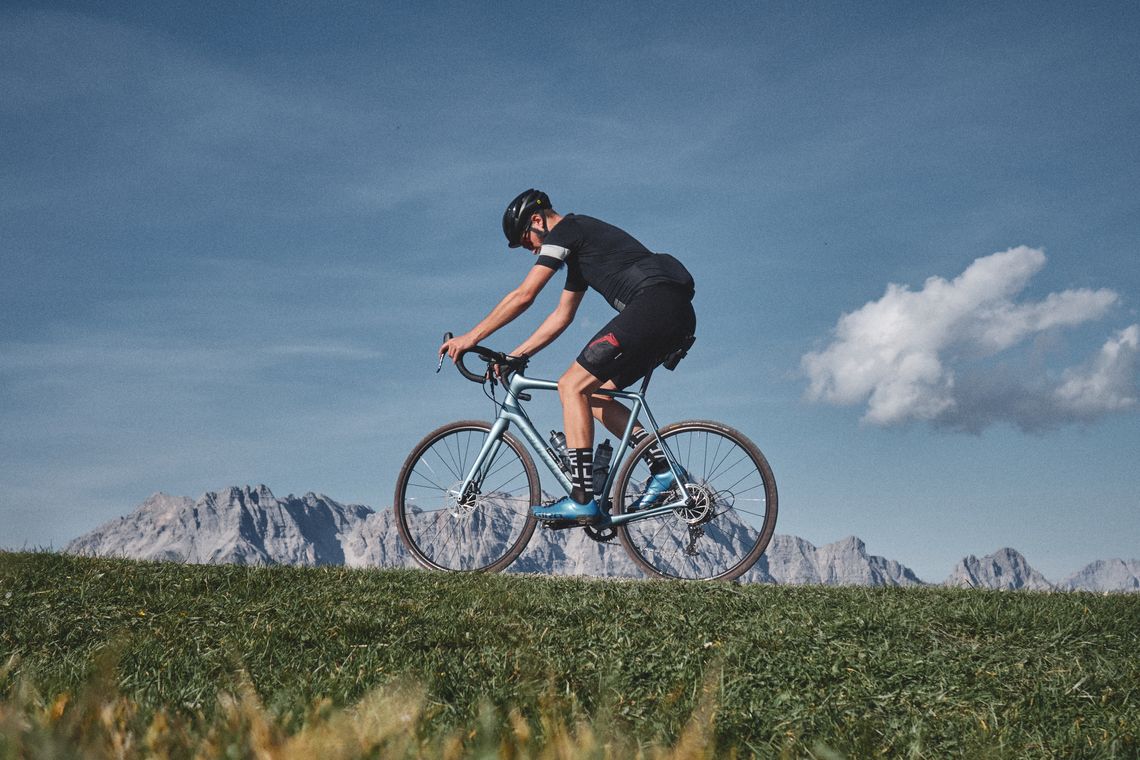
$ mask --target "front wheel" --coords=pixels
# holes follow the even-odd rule
[[[504,432],[466,489],[462,487],[490,435],[491,425],[481,421],[464,421],[448,424],[428,434],[410,453],[398,477],[394,503],[394,516],[401,539],[417,561],[426,568],[439,570],[498,572],[512,563],[523,552],[538,522],[530,513],[530,507],[541,502],[540,480],[532,460],[516,437]]]
[[[687,477],[684,486],[689,502],[663,515],[628,522],[615,530],[624,548],[637,565],[653,576],[677,579],[736,579],[752,567],[767,547],[774,532],[777,514],[777,492],[773,473],[763,454],[746,436],[728,426],[708,421],[686,421],[667,426],[659,434]],[[614,514],[636,513],[651,473],[643,455],[655,441],[651,435],[630,453],[614,486]],[[683,496],[675,484],[656,504],[678,503]]]

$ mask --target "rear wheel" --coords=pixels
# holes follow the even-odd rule
[[[495,452],[476,475],[464,494],[460,491],[490,433],[491,425],[481,421],[464,421],[448,424],[428,434],[410,453],[399,475],[393,508],[399,536],[417,561],[426,568],[439,570],[498,572],[512,563],[525,548],[538,522],[530,513],[530,506],[540,503],[540,481],[532,459],[517,439],[504,431]]]
[[[773,473],[763,454],[746,436],[728,426],[708,421],[685,421],[665,427],[659,434],[687,476],[684,486],[689,502],[663,515],[625,523],[616,529],[620,542],[637,565],[653,576],[678,579],[735,579],[748,571],[764,552],[774,533],[777,514],[777,492]],[[627,457],[614,489],[613,514],[636,512],[651,473],[642,456],[655,441],[651,435]],[[666,504],[682,498],[676,485],[656,503]]]

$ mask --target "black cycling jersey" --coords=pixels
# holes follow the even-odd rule
[[[571,213],[566,215],[545,237],[536,264],[558,270],[565,261],[567,268],[566,291],[581,292],[592,286],[618,311],[622,311],[638,292],[652,285],[666,283],[677,284],[692,290],[694,281],[680,262],[666,254],[655,254],[626,232],[617,227],[591,217]]]

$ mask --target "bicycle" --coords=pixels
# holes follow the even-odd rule
[[[659,428],[644,397],[653,373],[650,369],[638,391],[600,390],[596,393],[631,402],[631,418],[604,474],[595,471],[595,496],[604,515],[599,524],[544,523],[551,530],[582,528],[595,542],[619,541],[634,563],[650,575],[664,578],[733,580],[748,571],[766,549],[775,529],[778,496],[772,469],[756,445],[736,429],[708,420],[687,420]],[[523,552],[539,521],[529,511],[543,499],[536,462],[518,438],[508,430],[511,423],[568,496],[573,488],[555,445],[542,439],[522,406],[532,391],[557,391],[556,381],[526,377],[527,358],[512,357],[477,345],[457,358],[456,368],[467,380],[492,386],[489,395],[500,410],[493,422],[466,420],[450,423],[431,432],[412,449],[399,474],[393,510],[401,540],[421,566],[435,570],[495,572],[505,569]],[[654,442],[660,442],[677,484],[655,504],[637,509],[650,471],[643,455]],[[637,447],[630,447],[632,429],[643,411],[648,435]],[[463,360],[471,352],[488,365],[483,375],[470,371]],[[663,365],[672,370],[693,342],[667,358]],[[495,399],[494,386],[501,385],[506,395],[501,403]],[[496,377],[497,368],[506,368],[505,376]]]

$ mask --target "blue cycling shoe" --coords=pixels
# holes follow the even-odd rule
[[[646,482],[643,494],[634,506],[634,511],[646,509],[656,506],[663,501],[664,496],[675,486],[675,480],[671,469],[662,473],[651,475]],[[690,479],[688,474],[682,467],[677,466],[683,481],[687,483]]]
[[[568,496],[553,504],[544,506],[535,506],[531,508],[532,514],[539,519],[545,521],[570,521],[585,524],[593,524],[602,518],[602,512],[593,498],[585,504],[580,504],[574,501]]]

